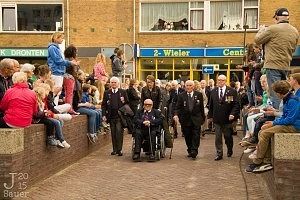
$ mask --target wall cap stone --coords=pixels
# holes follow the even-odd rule
[[[275,133],[274,138],[274,158],[277,159],[297,160],[300,160],[300,133]]]
[[[17,129],[11,128],[1,128],[0,131],[0,155],[7,154],[13,154],[18,153],[24,151],[24,130],[23,128]]]

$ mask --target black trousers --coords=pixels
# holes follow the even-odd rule
[[[191,151],[196,151],[197,155],[198,153],[198,149],[200,145],[200,133],[201,127],[192,125],[190,126],[184,126],[181,124],[182,127],[181,128],[184,135],[185,140],[187,148],[188,153],[191,153]]]
[[[123,141],[123,134],[124,130],[121,124],[121,122],[120,118],[116,118],[114,119],[110,119],[111,136],[112,140],[113,152],[117,152],[117,153],[122,151]]]
[[[233,146],[233,141],[232,132],[233,132],[232,128],[232,124],[216,124],[216,123],[214,124],[215,128],[215,145],[217,156],[223,156],[223,147],[222,132],[224,135],[225,143],[227,147],[227,150],[232,150]]]
[[[153,155],[155,153],[156,139],[156,135],[157,131],[150,128],[150,130],[149,129],[148,127],[144,127],[140,129],[136,129],[134,137],[135,137],[135,147],[134,151],[135,153],[139,153],[141,152],[142,144],[144,140],[147,141],[145,147],[148,149],[144,149],[144,151],[149,152],[151,152],[150,145],[152,145],[152,151]],[[150,142],[149,135],[149,131],[150,131],[151,140],[151,144]]]

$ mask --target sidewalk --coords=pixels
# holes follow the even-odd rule
[[[191,160],[186,157],[186,150],[184,140],[181,136],[175,141],[172,159],[169,159],[169,149],[167,152],[167,158],[154,163],[145,162],[135,163],[131,161],[131,135],[126,135],[124,139],[124,155],[121,157],[110,155],[111,149],[109,144],[98,151],[93,153],[71,166],[29,189],[27,199],[41,200],[58,199],[74,200],[72,199],[103,199],[124,200],[139,199],[143,200],[148,199],[180,199],[194,200],[204,199],[215,200],[219,199],[246,200],[246,193],[244,181],[240,171],[239,162],[244,149],[238,146],[239,138],[234,135],[234,153],[232,158],[226,158],[226,149],[224,149],[224,158],[220,161],[214,161],[214,135],[207,135],[201,140],[200,149],[200,154],[196,160]],[[270,197],[260,175],[244,173],[248,188],[249,199],[261,199],[268,200]],[[242,158],[242,169],[244,172],[245,162],[248,159]]]

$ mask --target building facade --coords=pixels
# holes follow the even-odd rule
[[[72,44],[78,47],[81,66],[87,73],[91,73],[98,52],[102,52],[108,57],[112,54],[115,47],[122,47],[125,51],[125,56],[128,66],[126,72],[129,76],[144,79],[148,74],[152,74],[161,79],[171,80],[176,79],[192,79],[213,78],[220,73],[225,74],[232,79],[242,79],[243,73],[235,66],[243,63],[244,43],[251,43],[260,25],[270,25],[274,22],[272,18],[276,9],[280,7],[287,7],[290,12],[290,23],[300,30],[300,8],[300,1],[289,0],[285,1],[273,0],[182,0],[110,0],[50,0],[46,2],[42,0],[1,0],[0,5],[1,9],[0,36],[0,58],[13,57],[21,62],[46,63],[47,46],[54,31],[63,31],[65,35],[65,45]],[[292,63],[299,66],[300,54],[299,47]],[[109,59],[107,68],[110,72],[110,64]],[[245,33],[244,27],[245,23],[247,28]]]

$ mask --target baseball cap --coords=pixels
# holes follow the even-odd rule
[[[287,8],[280,8],[276,10],[274,15],[273,18],[275,18],[277,16],[289,16],[289,12]]]

